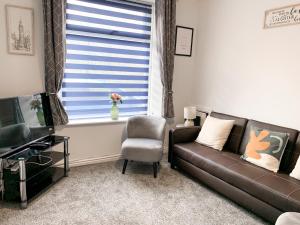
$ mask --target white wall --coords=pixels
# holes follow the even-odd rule
[[[201,14],[199,10],[201,5],[201,1],[197,0],[177,0],[177,14],[176,21],[177,25],[179,25],[194,28],[193,49],[192,53],[192,57],[179,56],[175,56],[174,82],[173,84],[174,96],[175,122],[178,123],[183,123],[183,110],[184,106],[194,105],[195,101],[193,97],[195,85],[195,81],[196,67],[198,63],[197,51],[196,46],[197,48],[198,37],[200,36],[198,27],[199,19]]]
[[[43,87],[44,66],[43,62],[44,58],[43,53],[43,29],[42,0],[0,0],[0,66],[1,70],[0,75],[0,97],[5,97],[19,95],[30,94],[42,91]],[[118,157],[120,153],[120,140],[123,128],[125,124],[123,121],[119,123],[103,124],[69,126],[61,130],[57,131],[57,134],[66,135],[71,137],[70,144],[71,161],[76,164],[88,163],[97,161],[114,159]],[[6,49],[6,40],[4,4],[14,4],[34,8],[35,18],[35,44],[36,50],[34,56],[30,56],[8,55]],[[177,121],[182,121],[182,117],[183,107],[191,103],[190,96],[192,92],[192,88],[196,65],[196,51],[193,51],[193,57],[176,57],[175,62],[174,87],[175,109]],[[198,13],[195,5],[199,4],[197,0],[178,0],[177,20],[179,25],[190,26],[196,28],[197,22],[196,18]],[[195,29],[195,41],[197,37],[197,29]]]
[[[70,157],[71,163],[78,165],[89,163],[99,162],[104,161],[114,160],[120,157],[121,139],[122,133],[125,123],[124,121],[119,123],[101,124],[87,125],[69,126],[60,131],[55,132],[58,134],[72,137],[71,138],[69,147],[71,155]]]
[[[300,81],[299,65],[300,61],[300,45],[299,41],[300,33],[300,25],[269,29],[263,29],[264,11],[270,9],[291,4],[299,3],[299,1],[287,0],[251,0],[246,1],[236,0],[202,0],[202,11],[203,15],[198,27],[198,61],[195,86],[196,104],[203,108],[207,108],[217,111],[246,117],[290,127],[300,129],[300,106],[299,102],[300,96],[300,91],[299,87]]]

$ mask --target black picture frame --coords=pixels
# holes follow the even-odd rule
[[[193,40],[194,28],[188,27],[177,25],[176,27],[175,42],[175,55],[180,56],[184,56],[191,57],[192,55]],[[192,31],[191,35],[190,44],[189,54],[187,54],[177,53],[178,35],[178,29],[185,29],[190,30]]]

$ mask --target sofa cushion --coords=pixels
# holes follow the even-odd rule
[[[300,182],[294,178],[290,178],[287,174],[282,174],[269,173],[269,174],[256,180],[257,184],[257,188],[252,188],[250,194],[254,195],[263,200],[267,202],[275,207],[280,209],[283,211],[295,211],[300,212]]]
[[[239,154],[243,155],[245,153],[246,147],[248,143],[248,136],[250,135],[251,127],[255,127],[265,129],[271,130],[275,132],[280,132],[287,133],[289,134],[289,138],[284,154],[283,154],[281,162],[279,171],[283,171],[287,172],[289,170],[289,166],[294,148],[297,139],[298,133],[298,131],[293,129],[282,127],[270,124],[257,121],[253,120],[249,120],[246,127],[241,144],[239,151]]]
[[[211,155],[217,155],[218,151],[206,146],[200,144],[195,142],[191,142],[189,143],[185,143],[175,144],[173,150],[173,154],[187,161],[200,168],[204,167],[203,166],[202,164],[206,163],[205,160],[199,160],[200,157],[207,158]]]
[[[235,122],[227,141],[224,146],[224,150],[230,151],[236,153],[238,152],[239,148],[246,126],[248,120],[244,118],[228,115],[216,112],[212,112],[210,115],[210,116],[221,119],[234,120]]]
[[[236,187],[261,200],[283,211],[289,210],[300,211],[300,182],[295,179],[291,178],[287,175],[281,174],[275,174],[269,171],[249,163],[241,159],[239,155],[230,152],[218,151],[204,146],[197,143],[187,143],[183,144],[178,144],[174,145],[174,154],[179,157],[191,163],[201,169]]]
[[[300,212],[299,208],[300,200],[300,191],[299,189],[296,191],[292,192],[289,196],[289,205],[290,209],[287,211],[295,211]]]

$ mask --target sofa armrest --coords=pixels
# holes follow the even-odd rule
[[[193,126],[191,127],[182,127],[171,129],[169,133],[169,137],[171,137],[173,142],[173,144],[180,143],[190,142],[194,141],[197,137],[201,129],[201,127],[197,126]]]
[[[197,137],[201,129],[201,127],[199,126],[194,126],[190,127],[181,127],[169,130],[169,149],[168,160],[171,164],[172,166],[172,160],[173,148],[174,144],[180,143],[193,142]]]

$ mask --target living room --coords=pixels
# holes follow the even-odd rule
[[[299,1],[289,0],[260,0],[249,1],[227,0],[146,0],[127,1],[127,7],[136,7],[152,8],[151,12],[158,12],[157,4],[164,4],[166,17],[164,26],[174,31],[164,35],[152,30],[158,30],[157,17],[154,13],[150,15],[151,32],[150,45],[149,81],[147,115],[166,118],[166,127],[164,135],[163,158],[158,166],[157,177],[153,178],[152,163],[129,159],[125,174],[121,174],[125,157],[122,151],[122,141],[124,129],[128,129],[128,118],[122,115],[122,108],[127,104],[125,95],[122,103],[117,99],[120,110],[120,117],[116,120],[107,116],[103,119],[73,119],[69,114],[69,123],[55,126],[55,135],[69,137],[69,174],[28,204],[25,209],[20,210],[18,204],[5,201],[0,203],[0,224],[156,224],[276,224],[299,224],[299,215],[288,214],[288,218],[276,219],[284,212],[300,212],[300,196],[284,199],[284,206],[280,207],[261,198],[250,191],[246,191],[249,196],[254,196],[255,200],[246,198],[245,203],[227,195],[184,169],[179,160],[174,162],[175,171],[171,168],[168,141],[170,129],[184,129],[184,122],[188,113],[183,110],[190,106],[203,114],[214,112],[233,116],[237,118],[218,118],[239,121],[239,118],[246,118],[240,132],[241,137],[251,119],[291,129],[281,131],[274,127],[267,127],[271,132],[287,132],[295,147],[298,133],[294,130],[300,130],[299,107],[296,100],[300,99],[298,70],[299,60],[299,24],[296,19],[286,24],[268,24],[270,17],[281,9],[291,13],[295,9],[296,18],[300,10]],[[45,8],[58,0],[0,0],[0,66],[1,70],[0,99],[46,92],[52,96],[52,91],[47,91],[46,73],[48,61],[45,57],[47,46],[44,39],[49,35],[45,20],[46,16],[55,17],[57,11],[45,15]],[[20,20],[17,10],[25,9],[24,14],[32,11],[32,52],[25,54],[13,52],[8,42],[9,38],[10,20]],[[68,15],[80,18],[89,13],[95,18],[112,21],[109,14],[96,13],[91,10],[77,15],[73,11],[81,11],[78,2],[93,4],[89,7],[102,10],[105,4],[126,4],[119,0],[67,0],[66,9],[61,14],[71,21]],[[165,80],[159,67],[159,38],[165,38],[167,43],[175,43],[175,52],[164,57],[170,67],[174,58],[174,73],[165,72],[169,77]],[[189,46],[187,54],[176,53],[180,36],[180,26],[184,35],[192,34],[188,40],[183,38],[181,45]],[[287,195],[300,189],[300,181],[290,176],[294,186]],[[72,30],[68,23],[62,19],[61,27]],[[60,36],[65,44],[68,37],[63,31]],[[174,17],[170,11],[176,7],[176,17],[171,19],[166,16]],[[166,100],[171,98],[174,104],[167,105]],[[174,158],[182,156],[174,149]],[[238,140],[238,147],[242,146],[242,140]],[[177,135],[173,133],[172,138],[176,141]],[[300,177],[300,159],[299,161],[298,176]],[[72,76],[63,77],[72,81]],[[120,94],[117,89],[110,91]],[[67,55],[67,60],[75,60]],[[192,141],[196,141],[199,131]],[[179,134],[179,139],[187,134]],[[292,185],[283,183],[286,188]],[[135,83],[145,85],[144,81]],[[163,85],[161,79],[167,81]],[[67,98],[60,101],[68,102]],[[55,94],[60,95],[59,90]]]

